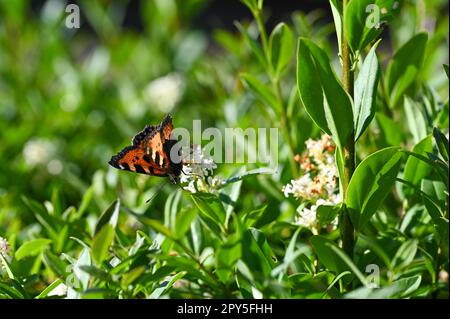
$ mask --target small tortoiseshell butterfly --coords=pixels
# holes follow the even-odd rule
[[[172,183],[176,184],[180,175],[182,168],[182,162],[177,163],[173,162],[170,156],[171,149],[178,141],[170,138],[173,128],[172,119],[169,113],[158,126],[147,126],[133,138],[131,146],[127,146],[116,155],[114,155],[108,163],[115,168],[143,174],[165,177],[169,177]]]

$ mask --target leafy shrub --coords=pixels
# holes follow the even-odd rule
[[[122,28],[123,3],[81,2],[86,21],[81,30],[74,32],[64,27],[64,5],[50,0],[33,16],[29,1],[0,2],[0,200],[0,298],[261,298],[365,298],[448,297],[448,63],[448,15],[445,1],[421,1],[424,10],[416,10],[416,1],[329,1],[334,24],[326,21],[322,11],[294,12],[268,32],[265,22],[266,13],[261,0],[242,0],[254,19],[236,22],[235,31],[214,30],[212,45],[204,33],[189,26],[195,12],[202,10],[200,1],[142,1],[143,31]],[[145,124],[157,122],[167,111],[173,114],[176,127],[189,127],[191,120],[201,118],[204,123],[220,127],[276,127],[280,129],[279,170],[269,175],[261,163],[244,165],[219,164],[214,176],[221,179],[220,187],[181,189],[175,186],[159,187],[161,179],[117,171],[106,165],[111,155]],[[378,6],[381,25],[371,23],[378,16],[365,8],[372,3]],[[329,43],[335,36],[338,46]]]

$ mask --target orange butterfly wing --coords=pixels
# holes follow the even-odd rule
[[[170,170],[170,166],[171,162],[169,156],[170,156],[164,146],[170,138],[173,129],[172,118],[168,114],[160,125],[155,128],[155,130],[149,133],[139,140],[139,147],[143,149],[146,153],[146,154],[150,156],[152,160],[162,168],[166,170]]]
[[[168,176],[168,170],[164,167],[162,167],[140,148],[133,146],[129,146],[124,148],[121,152],[111,158],[109,164],[116,168],[121,169],[143,174],[161,176]]]
[[[164,145],[169,138],[173,129],[172,119],[168,114],[159,126],[147,126],[132,139],[133,145],[126,147],[116,155],[111,158],[109,164],[116,168],[143,174],[161,176],[168,176],[171,168],[171,163],[168,155],[164,149]]]

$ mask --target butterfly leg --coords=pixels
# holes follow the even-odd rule
[[[173,175],[174,174],[170,174],[168,175],[170,180],[172,184],[178,184],[178,180],[177,176]]]

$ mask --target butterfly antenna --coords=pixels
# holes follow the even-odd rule
[[[184,175],[191,176],[195,176],[202,177],[202,175],[193,173],[187,173],[182,170],[181,171]]]
[[[169,182],[167,181],[166,181],[162,184],[160,184],[155,192],[146,202],[147,203],[151,202],[160,192],[164,186]]]

